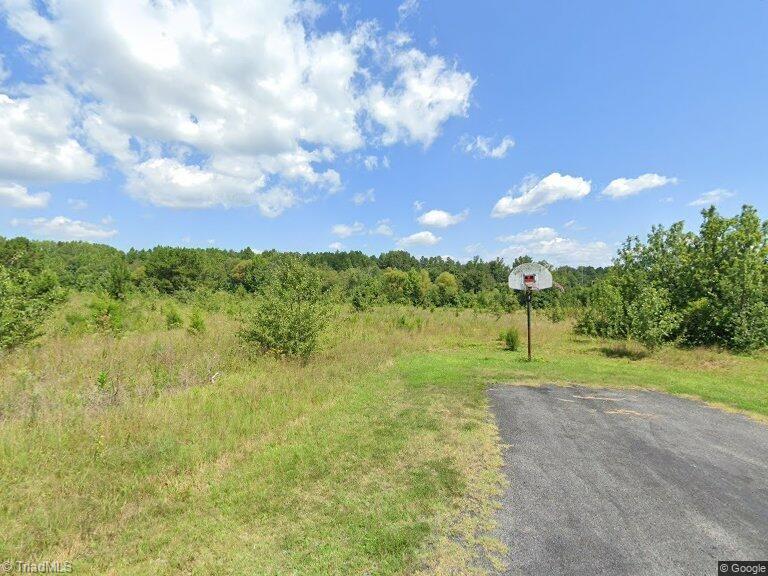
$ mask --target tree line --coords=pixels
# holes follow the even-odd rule
[[[400,249],[373,256],[358,251],[305,253],[264,252],[168,247],[123,252],[110,246],[80,242],[58,242],[0,238],[0,348],[10,348],[36,336],[43,318],[71,291],[96,292],[107,298],[98,304],[107,310],[133,292],[172,296],[181,299],[192,294],[223,292],[256,297],[262,318],[272,318],[272,330],[286,332],[285,314],[320,309],[323,301],[343,301],[358,310],[389,303],[429,307],[461,307],[504,313],[521,307],[523,295],[509,290],[506,282],[513,266],[532,259],[521,256],[510,266],[500,259],[485,261],[477,257],[466,262],[440,257],[416,257]],[[619,250],[611,268],[550,266],[558,289],[541,292],[533,301],[555,322],[570,314],[576,317],[575,331],[591,336],[638,340],[651,349],[671,342],[683,345],[713,345],[740,351],[752,351],[768,345],[768,222],[763,222],[755,209],[746,205],[736,217],[722,217],[714,207],[702,212],[703,221],[697,233],[686,230],[683,222],[653,228],[645,241],[630,236]],[[290,330],[306,330],[317,323],[310,318],[296,317]],[[286,308],[278,303],[289,296],[298,305]],[[271,336],[252,330],[265,343]]]

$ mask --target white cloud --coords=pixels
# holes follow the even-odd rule
[[[495,144],[492,138],[479,135],[473,138],[465,134],[460,140],[459,144],[463,152],[467,153],[479,158],[503,159],[511,148],[515,146],[515,140],[508,136],[503,137],[501,141]]]
[[[68,198],[67,203],[70,208],[74,210],[83,210],[88,207],[88,203],[81,199],[72,198]]]
[[[414,211],[419,212],[420,212],[424,209],[425,203],[425,202],[417,200],[413,202],[413,207]]]
[[[620,198],[635,195],[645,190],[654,189],[678,182],[677,178],[648,173],[632,179],[624,178],[619,178],[612,181],[602,192],[602,194],[613,198]]]
[[[363,233],[366,227],[360,222],[356,222],[351,225],[343,224],[338,224],[333,226],[331,232],[332,234],[341,238],[346,238],[355,235]]]
[[[422,231],[399,239],[398,244],[402,247],[425,246],[431,246],[440,242],[441,238],[428,231]]]
[[[117,230],[106,228],[100,225],[67,218],[63,216],[57,216],[49,219],[42,217],[31,219],[15,219],[11,221],[12,226],[26,228],[36,237],[55,240],[102,240],[110,238],[117,234]]]
[[[498,242],[509,242],[521,244],[526,243],[552,240],[558,236],[556,230],[550,227],[540,227],[511,235],[498,237]]]
[[[689,206],[702,207],[706,207],[719,204],[723,201],[734,196],[734,193],[725,189],[717,189],[703,193],[700,197],[689,203]]]
[[[472,255],[478,255],[483,249],[483,245],[480,243],[476,243],[465,246],[464,249],[465,253]]]
[[[375,155],[367,155],[362,157],[362,162],[364,166],[368,171],[372,171],[378,169],[379,167],[388,169],[390,166],[389,158],[385,155],[379,157]]]
[[[0,178],[21,182],[28,180],[74,181],[93,180],[101,175],[95,157],[110,159],[126,176],[129,193],[151,203],[172,208],[258,205],[266,215],[273,215],[306,197],[316,197],[311,188],[339,189],[342,177],[332,166],[339,154],[349,154],[370,144],[403,142],[432,143],[449,117],[466,115],[474,79],[438,55],[429,55],[412,47],[406,34],[383,35],[375,22],[361,22],[351,30],[319,30],[313,23],[325,7],[314,1],[191,0],[183,2],[127,2],[120,0],[55,2],[48,10],[32,0],[0,1],[0,17],[27,41],[27,52],[46,76],[46,85],[10,91],[0,97]],[[406,2],[399,13],[409,15],[418,3]],[[387,167],[390,160],[379,156],[377,165]],[[83,42],[83,30],[88,30],[88,42]]]
[[[419,7],[419,0],[404,0],[398,7],[398,15],[400,20],[404,20],[413,15],[418,11]]]
[[[493,217],[503,217],[514,214],[538,211],[547,205],[566,199],[579,199],[588,195],[591,190],[591,182],[582,178],[553,173],[540,180],[530,177],[525,179],[518,189],[519,195],[513,196],[511,190],[509,195],[502,197],[495,205],[492,212]]]
[[[354,194],[352,198],[352,202],[356,205],[362,205],[366,203],[371,203],[375,202],[375,194],[373,189],[370,189],[365,192],[359,192]]]
[[[0,92],[0,178],[21,181],[86,181],[96,179],[100,174],[95,158],[72,136],[72,118],[78,107],[76,100],[64,89],[48,84],[25,87],[23,94],[15,97]]]
[[[51,195],[47,192],[43,192],[35,194],[29,194],[27,188],[18,184],[0,183],[0,206],[6,206],[12,208],[19,208],[23,209],[34,208],[43,208],[48,205]]]
[[[511,262],[519,256],[526,255],[530,256],[537,260],[545,260],[556,265],[597,265],[602,266],[610,264],[613,253],[612,248],[604,242],[599,241],[585,242],[560,236],[553,228],[541,227],[509,236],[497,238],[502,242],[511,244],[502,250],[500,254],[506,261]]]
[[[333,243],[329,244],[328,248],[333,251],[342,251],[346,249],[345,245],[339,242],[331,242]]]
[[[457,224],[463,221],[467,218],[469,212],[466,210],[457,214],[452,214],[443,210],[431,210],[421,215],[417,220],[419,223],[425,226],[443,228],[449,227]]]
[[[392,228],[388,219],[384,219],[377,222],[376,226],[371,232],[371,234],[386,236],[391,236],[395,233]]]
[[[219,171],[208,171],[194,165],[185,165],[174,159],[155,158],[134,166],[128,180],[127,188],[130,194],[137,198],[145,200],[155,205],[173,208],[209,208],[217,205],[226,207],[255,205],[265,217],[275,217],[298,202],[294,192],[287,188],[278,186],[262,191],[263,180],[255,181],[225,174]]]
[[[393,87],[387,88],[380,84],[374,85],[368,93],[368,108],[373,119],[384,127],[382,142],[387,145],[399,142],[418,142],[427,147],[436,139],[443,124],[452,116],[466,116],[469,105],[469,97],[476,80],[469,74],[458,71],[455,66],[449,66],[441,56],[429,56],[417,49],[412,48],[392,54],[391,61],[398,72]]]

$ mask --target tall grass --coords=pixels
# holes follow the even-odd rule
[[[206,331],[191,335],[183,328],[167,330],[164,301],[143,306],[140,322],[128,314],[126,331],[70,334],[65,317],[88,307],[88,297],[75,301],[52,322],[49,335],[36,345],[0,360],[0,459],[0,557],[70,561],[79,573],[161,574],[177,572],[201,574],[368,573],[387,574],[430,567],[446,560],[455,526],[464,525],[463,541],[476,542],[491,512],[472,502],[490,502],[499,452],[481,388],[417,390],[397,370],[397,359],[408,353],[485,337],[488,319],[465,312],[459,316],[408,310],[422,320],[418,333],[396,330],[393,320],[407,311],[381,309],[362,314],[345,312],[307,364],[247,354],[237,337],[237,310],[207,312]],[[199,303],[177,305],[181,316],[189,316]],[[461,522],[462,511],[474,510],[473,517]]]
[[[713,350],[662,349],[651,356],[620,343],[573,336],[568,322],[552,323],[538,316],[534,320],[534,362],[525,362],[523,352],[508,352],[497,338],[503,328],[524,329],[524,316],[392,307],[342,312],[307,363],[251,354],[237,337],[249,301],[226,295],[192,296],[176,306],[184,324],[169,330],[164,316],[171,302],[155,297],[132,295],[123,305],[123,329],[114,332],[89,321],[90,295],[76,297],[48,324],[45,338],[0,360],[0,558],[71,561],[77,574],[323,574],[474,573],[494,559],[495,544],[485,537],[492,525],[493,498],[499,487],[500,448],[483,390],[489,382],[546,381],[653,387],[768,415],[768,362],[765,357],[742,357]],[[190,332],[186,327],[195,313],[204,319],[205,330]]]

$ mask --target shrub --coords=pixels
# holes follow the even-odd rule
[[[122,332],[125,328],[125,310],[124,305],[120,302],[107,297],[98,297],[89,304],[91,311],[91,319],[96,330],[115,333],[116,334]]]
[[[552,323],[558,323],[564,321],[566,317],[565,310],[558,304],[554,304],[546,310],[546,315]]]
[[[10,272],[0,265],[0,350],[7,350],[34,339],[40,335],[40,325],[49,314],[53,306],[63,298],[63,293],[58,287],[56,277],[50,273],[45,272],[36,277],[24,272],[12,276]]]
[[[256,300],[252,316],[242,332],[242,336],[246,341],[256,345],[262,352],[268,352],[283,356],[307,358],[316,348],[319,337],[329,321],[331,314],[331,298],[322,289],[322,279],[318,272],[296,256],[288,255],[272,263],[270,267],[270,273]]]
[[[516,328],[510,327],[502,332],[499,339],[504,343],[506,350],[513,351],[519,350],[521,338],[519,333]]]
[[[667,291],[663,289],[658,289],[648,286],[639,291],[638,297],[627,307],[630,325],[630,335],[651,350],[658,348],[674,334],[679,325],[679,315],[672,311]]]
[[[169,330],[183,326],[183,320],[181,315],[177,308],[172,304],[170,304],[166,311],[165,318],[166,316],[166,325]]]
[[[396,319],[395,324],[398,328],[402,328],[411,331],[418,330],[422,328],[423,324],[423,320],[421,317],[412,315],[402,314]]]
[[[580,334],[610,338],[625,338],[628,334],[628,328],[621,294],[615,286],[608,282],[601,282],[594,287],[589,299],[588,306],[579,313],[575,327],[575,331]]]
[[[107,278],[105,284],[105,288],[110,297],[117,300],[123,300],[128,292],[131,278],[130,270],[122,259],[112,264],[109,269]]]
[[[206,329],[205,323],[202,315],[199,310],[194,310],[190,318],[190,325],[189,323],[188,331],[190,334],[197,335],[204,333]]]

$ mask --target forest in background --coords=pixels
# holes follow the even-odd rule
[[[0,347],[9,348],[35,337],[44,315],[72,291],[98,294],[101,298],[92,305],[103,326],[121,329],[120,303],[133,293],[164,295],[183,301],[219,292],[242,296],[255,295],[262,316],[273,314],[277,324],[288,314],[314,314],[314,303],[347,303],[358,311],[385,304],[404,304],[427,308],[448,307],[482,310],[500,314],[520,308],[524,296],[508,289],[507,280],[512,267],[532,259],[524,255],[508,266],[501,258],[485,261],[477,257],[465,263],[442,257],[415,257],[400,249],[373,256],[357,251],[296,254],[287,252],[164,247],[124,252],[105,245],[76,242],[35,241],[24,238],[0,239]],[[753,207],[745,206],[739,216],[723,217],[713,207],[702,212],[703,221],[697,233],[686,231],[683,223],[654,227],[645,242],[634,236],[627,239],[610,268],[551,266],[557,289],[537,294],[533,304],[556,322],[574,315],[577,333],[617,339],[635,339],[652,349],[668,342],[690,345],[714,345],[739,351],[753,351],[768,345],[768,222],[763,222]],[[280,301],[310,302],[307,312],[288,310]],[[317,319],[308,319],[319,333],[324,313],[318,312]],[[280,332],[301,325],[301,317],[289,326],[273,327]]]

